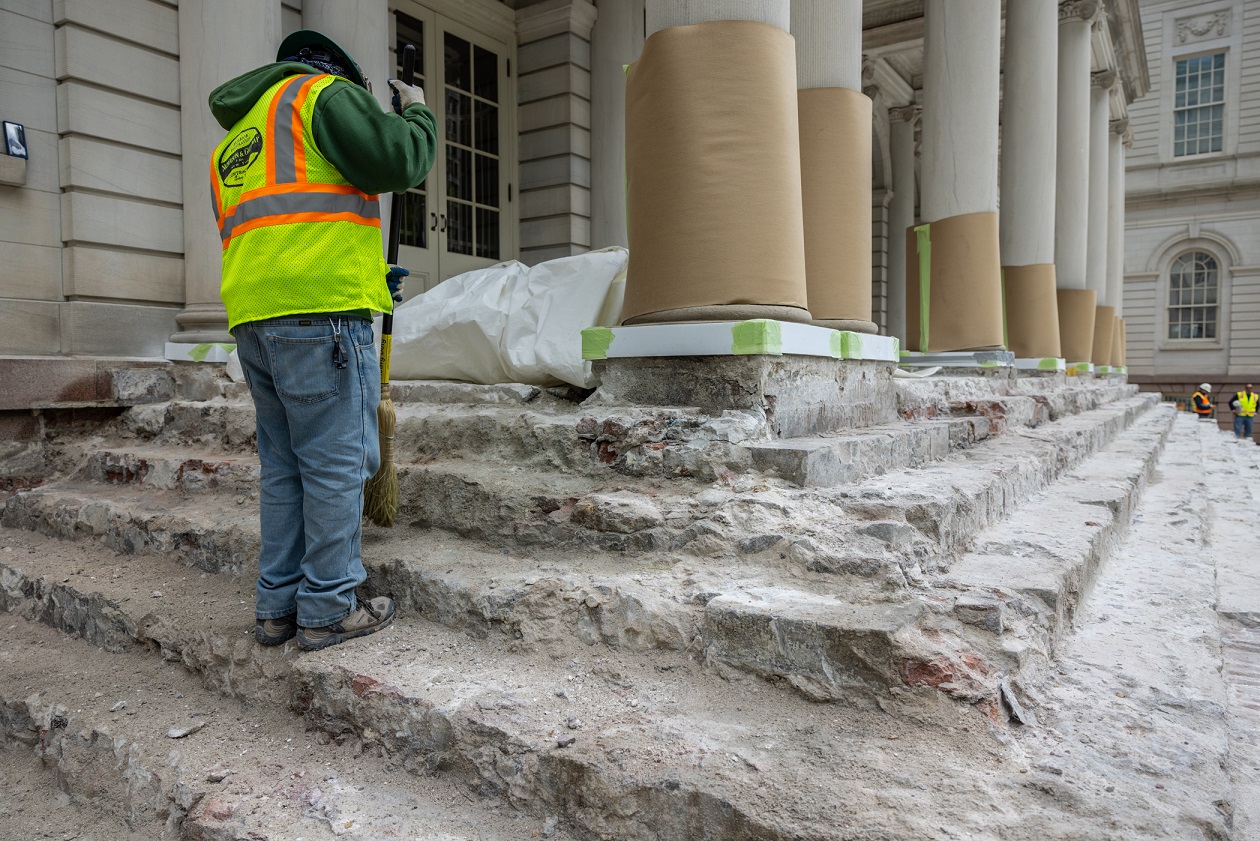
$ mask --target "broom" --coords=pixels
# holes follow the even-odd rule
[[[393,447],[396,425],[396,413],[390,393],[390,362],[393,319],[392,312],[382,315],[381,359],[381,396],[377,411],[381,462],[377,472],[366,484],[364,513],[373,524],[391,528],[396,520],[399,493],[397,472],[393,460]],[[392,200],[387,253],[387,261],[392,265],[397,265],[402,211],[401,193],[396,193]],[[404,49],[402,79],[405,84],[412,85],[414,80],[415,47],[407,44]]]

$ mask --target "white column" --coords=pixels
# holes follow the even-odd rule
[[[1115,80],[1115,73],[1110,70],[1093,74],[1090,96],[1088,222],[1087,245],[1086,288],[1095,292],[1100,305],[1106,304],[1108,244],[1110,229],[1108,218],[1109,186],[1108,170],[1110,122],[1110,89]]]
[[[1055,263],[1059,289],[1087,289],[1087,254],[1088,224],[1091,23],[1098,10],[1098,3],[1070,0],[1061,5],[1058,39],[1058,101],[1055,227]]]
[[[386,81],[395,76],[394,45],[390,39],[388,0],[304,0],[302,8],[303,28],[316,30],[328,36],[349,53],[366,77],[371,80],[374,95],[384,108],[390,108],[390,93]]]
[[[178,11],[180,65],[183,213],[185,291],[185,309],[175,318],[181,329],[170,340],[178,343],[233,342],[227,331],[227,316],[219,294],[221,274],[221,243],[213,216],[209,164],[210,153],[225,134],[206,107],[210,92],[225,81],[274,60],[281,33],[280,0],[181,0]]]
[[[798,85],[800,89],[841,87],[857,91],[862,90],[862,0],[794,0],[791,4],[791,33],[796,40]]]
[[[663,29],[720,20],[745,20],[769,23],[787,31],[791,31],[789,0],[647,0],[645,10],[646,34],[649,36]]]
[[[1021,0],[1007,3],[1002,111],[1000,240],[1003,266],[1024,266],[1048,264],[1055,262],[1055,201],[1057,136],[1052,127],[1057,124],[1058,11],[1057,0]]]
[[[892,173],[892,198],[889,205],[888,260],[888,333],[904,342],[906,338],[905,322],[906,310],[906,232],[915,222],[915,125],[922,111],[917,105],[908,107],[890,109]]]
[[[997,183],[1001,0],[925,0],[925,35],[921,217],[926,223],[961,214],[997,211]]]
[[[1124,255],[1125,221],[1125,153],[1124,136],[1128,130],[1128,120],[1112,121],[1108,138],[1109,152],[1108,181],[1109,190],[1108,205],[1107,286],[1105,304],[1114,307],[1118,317],[1123,317]]]
[[[624,66],[633,62],[640,52],[643,40],[644,0],[601,0],[592,33],[591,58],[591,247],[628,246],[625,179],[625,99],[626,77]]]

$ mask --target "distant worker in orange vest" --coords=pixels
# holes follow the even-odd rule
[[[1195,414],[1201,419],[1210,419],[1212,412],[1212,407],[1210,395],[1212,390],[1210,384],[1202,382],[1192,397],[1192,407]]]
[[[1252,438],[1254,420],[1257,408],[1257,400],[1258,396],[1252,389],[1252,384],[1247,384],[1244,391],[1237,392],[1230,403],[1231,409],[1235,412],[1234,431],[1236,438],[1240,440],[1247,440]]]

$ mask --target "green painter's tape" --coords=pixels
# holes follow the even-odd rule
[[[861,334],[850,331],[842,331],[842,358],[847,359],[861,359],[863,350]]]
[[[983,368],[991,368],[998,367],[998,362],[990,360],[991,361],[982,361],[980,367]]]
[[[831,330],[829,338],[829,347],[832,358],[842,359],[846,358],[844,347],[844,338],[845,334],[840,331],[835,330]]]
[[[189,351],[187,356],[194,361],[203,362],[213,348],[218,347],[228,354],[235,350],[235,344],[211,343],[203,343],[193,346]]]
[[[782,332],[780,323],[772,320],[759,319],[737,323],[732,326],[732,353],[736,355],[782,355]]]
[[[1037,367],[1040,370],[1056,370],[1058,367],[1058,358],[1043,358],[1039,360]]]
[[[582,358],[586,360],[606,359],[608,350],[614,340],[614,335],[611,329],[604,327],[585,328],[581,332]]]
[[[919,348],[921,352],[929,352],[930,294],[930,276],[931,256],[930,223],[915,227],[917,253],[919,258],[920,325]]]
[[[900,341],[897,337],[893,337],[893,356],[899,359],[902,353],[900,349]]]

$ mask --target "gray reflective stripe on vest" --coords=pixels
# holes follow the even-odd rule
[[[247,200],[238,204],[232,214],[228,216],[221,231],[221,240],[226,241],[232,236],[234,228],[245,223],[274,216],[284,216],[302,213],[347,213],[380,221],[380,205],[377,199],[367,199],[355,194],[308,192],[294,192],[276,195],[269,195]]]
[[[300,76],[285,87],[279,98],[272,127],[271,140],[275,147],[275,183],[279,184],[297,182],[293,128],[294,121],[301,121],[300,114],[294,113],[293,106],[303,85],[310,77]]]

